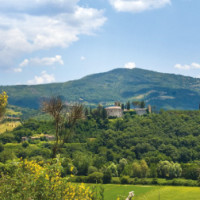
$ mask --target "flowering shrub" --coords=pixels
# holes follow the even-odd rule
[[[0,119],[2,117],[5,111],[5,108],[7,104],[8,100],[8,96],[6,92],[5,91],[1,93],[0,96]]]
[[[0,104],[3,108],[4,107],[7,105],[7,101],[8,97],[7,93],[4,91],[4,93],[3,91],[1,95],[0,93]]]
[[[95,197],[96,191],[88,187],[83,184],[78,184],[70,183],[67,178],[62,178],[61,175],[62,166],[59,158],[57,156],[51,163],[47,163],[32,161],[24,160],[16,161],[13,163],[15,166],[15,170],[11,173],[2,173],[0,180],[0,199],[3,200],[64,200],[80,200],[78,199],[86,200],[101,199]]]

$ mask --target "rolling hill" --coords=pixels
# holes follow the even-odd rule
[[[60,95],[64,101],[72,102],[77,101],[87,104],[96,104],[100,103],[107,104],[117,101],[125,102],[129,100],[145,100],[146,104],[150,104],[156,106],[158,110],[159,108],[168,109],[183,109],[185,110],[198,109],[200,101],[200,79],[186,76],[162,73],[145,70],[137,68],[133,69],[118,68],[107,72],[90,75],[78,80],[70,81],[62,83],[56,83],[40,85],[28,85],[6,86],[0,86],[0,91],[5,90],[9,96],[9,104],[25,107],[34,108],[38,108],[42,98],[49,97],[53,95]]]

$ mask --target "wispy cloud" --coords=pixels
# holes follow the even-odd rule
[[[137,65],[133,62],[129,62],[125,64],[124,67],[124,68],[131,69],[135,68],[136,66]]]
[[[71,44],[79,40],[79,36],[83,34],[88,35],[92,34],[97,30],[105,23],[106,19],[102,10],[86,7],[82,7],[78,5],[79,0],[42,0],[44,1],[33,0],[29,1],[25,0],[0,0],[0,61],[1,59],[0,68],[8,68],[13,66],[16,60],[23,55],[31,54],[32,52],[44,50],[57,47],[62,48],[66,48]]]
[[[170,4],[171,2],[171,0],[109,0],[110,4],[114,7],[114,9],[120,12],[131,12],[135,13],[142,12],[147,10],[156,9],[163,7]]]
[[[18,68],[14,68],[13,71],[16,72],[22,72],[22,68],[20,67]]]
[[[63,59],[62,61],[62,56],[58,55],[54,56],[56,57],[52,57],[36,58],[26,59],[18,66],[24,67],[28,65],[39,66],[50,66],[56,64],[58,64],[63,65],[64,63]]]
[[[14,72],[22,72],[24,67],[31,66],[35,67],[40,66],[46,66],[63,65],[64,63],[64,62],[62,58],[62,56],[58,55],[54,56],[56,57],[50,57],[36,58],[38,57],[34,58],[26,59],[20,63],[18,68],[14,68]]]
[[[193,64],[187,65],[176,64],[174,67],[181,70],[187,70],[196,69],[200,69],[200,64],[196,63],[191,63]]]
[[[39,84],[50,83],[55,82],[55,78],[53,74],[49,74],[45,71],[42,71],[40,76],[35,76],[34,79],[27,81],[27,84],[32,85]]]
[[[82,61],[86,60],[86,57],[85,56],[81,56],[80,58]]]

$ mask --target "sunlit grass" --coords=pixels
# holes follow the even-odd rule
[[[134,199],[137,200],[199,200],[200,198],[200,187],[182,187],[170,186],[166,186],[157,189],[153,191],[147,192],[147,193],[143,195],[139,195],[139,197]]]
[[[21,112],[17,112],[12,109],[7,108],[6,111],[5,115],[14,116],[20,116],[23,114]]]
[[[118,196],[120,196],[127,197],[129,192],[133,190],[136,196],[136,197],[146,193],[161,187],[153,186],[144,186],[126,185],[122,185],[106,184],[107,185],[103,185],[105,190],[104,191],[105,200],[116,200]]]
[[[0,134],[1,134],[7,131],[11,131],[18,126],[22,124],[18,121],[14,122],[6,122],[1,124],[0,122]]]
[[[119,196],[127,197],[129,192],[132,191],[135,193],[134,200],[200,200],[200,187],[191,187],[171,186],[145,186],[125,185],[113,185],[109,184],[107,185],[103,185],[105,189],[104,196],[105,194],[105,200],[115,200]]]

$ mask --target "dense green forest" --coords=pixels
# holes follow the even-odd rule
[[[181,178],[197,180],[200,179],[200,111],[160,111],[160,113],[155,113],[139,116],[132,111],[125,112],[123,118],[116,118],[110,119],[105,116],[103,106],[96,109],[85,109],[86,117],[78,121],[73,129],[73,133],[59,150],[58,153],[64,158],[62,165],[64,169],[61,175],[66,176],[70,174],[70,169],[73,165],[73,172],[76,176],[76,181],[83,181],[80,176],[87,176],[87,180],[91,182],[101,181],[110,182],[112,177],[114,181],[117,177],[121,177],[121,182],[127,183],[127,177],[140,178],[165,178],[170,179],[177,178]],[[9,132],[6,132],[0,135],[0,171],[9,171],[11,167],[8,161],[17,158],[26,158],[31,160],[44,161],[50,159],[52,155],[53,142],[46,139],[40,134],[46,134],[53,135],[55,131],[55,125],[53,120],[40,120],[30,119],[24,121],[22,125]],[[22,137],[39,136],[41,136],[39,140],[29,140],[22,143]]]
[[[57,96],[58,94],[65,102],[78,102],[83,103],[86,105],[96,105],[101,102],[103,104],[109,104],[115,101],[119,101],[124,102],[136,100],[143,100],[147,103],[157,107],[157,111],[161,108],[166,109],[174,109],[191,110],[198,109],[199,105],[200,93],[199,89],[200,83],[200,79],[180,75],[160,73],[136,68],[134,69],[116,69],[108,72],[90,75],[78,80],[71,81],[63,83],[56,83],[40,85],[29,85],[7,86],[0,86],[0,91],[3,90],[7,92],[9,97],[9,104],[24,107],[33,108],[37,109],[40,105],[42,99],[53,95]]]

